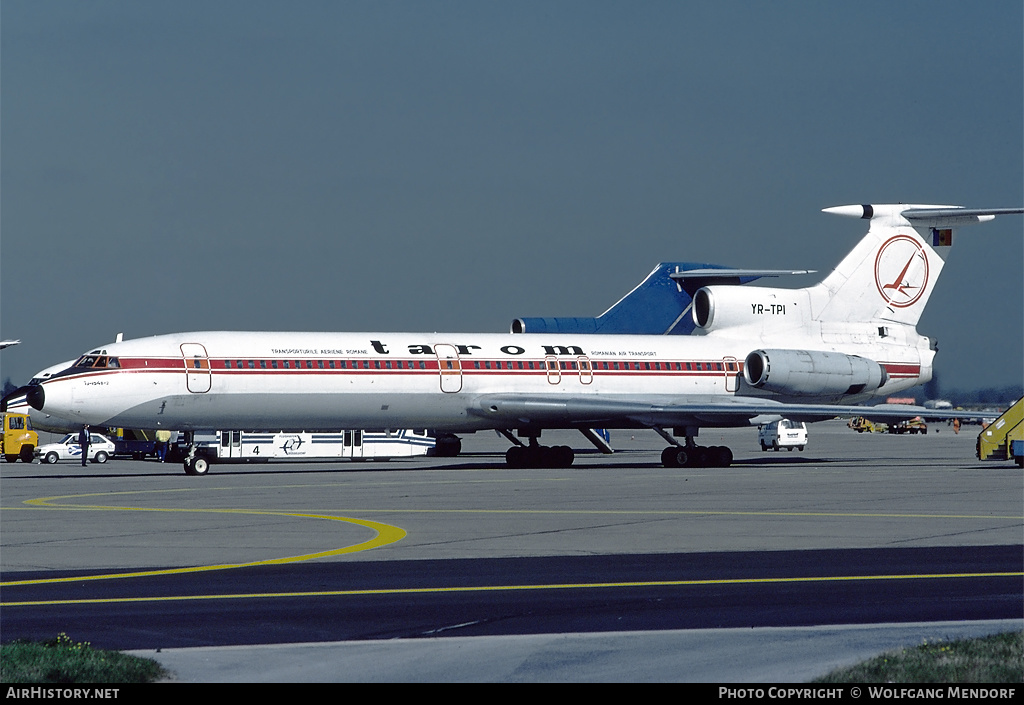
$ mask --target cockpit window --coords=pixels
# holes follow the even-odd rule
[[[88,354],[83,356],[75,363],[75,367],[88,368],[120,368],[118,358],[101,355]]]

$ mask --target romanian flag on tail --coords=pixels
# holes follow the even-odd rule
[[[948,247],[952,245],[952,229],[942,229],[932,228],[932,243],[933,247],[940,247],[938,246]]]

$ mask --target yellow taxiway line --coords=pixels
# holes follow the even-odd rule
[[[988,572],[984,573],[953,573],[798,577],[636,581],[585,583],[568,583],[408,588],[388,588],[349,590],[276,592],[142,597],[97,598],[14,602],[0,602],[2,607],[61,605],[65,606],[96,604],[245,599],[331,597],[418,594],[475,593],[506,591],[524,591],[547,590],[664,587],[722,585],[745,585],[794,583],[944,579],[1024,577],[1024,572]]]

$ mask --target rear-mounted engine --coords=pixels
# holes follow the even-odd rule
[[[756,350],[746,357],[743,374],[746,382],[754,387],[778,393],[801,396],[850,395],[873,391],[882,386],[888,378],[885,369],[877,362],[861,357],[829,352],[797,350]]]

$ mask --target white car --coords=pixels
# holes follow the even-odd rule
[[[786,419],[759,426],[759,441],[762,452],[770,448],[777,451],[781,448],[788,448],[791,452],[795,447],[802,452],[808,441],[808,433],[805,423],[793,421]]]
[[[67,435],[58,442],[37,447],[34,452],[34,456],[43,462],[49,464],[55,463],[59,460],[81,460],[82,452],[78,439],[78,433],[72,433]],[[97,463],[105,463],[114,453],[114,443],[101,434],[91,433],[90,438],[89,452],[92,460]]]

